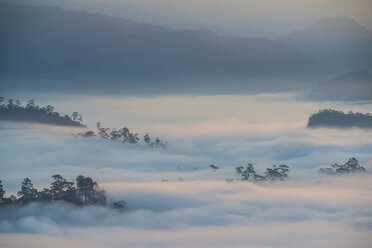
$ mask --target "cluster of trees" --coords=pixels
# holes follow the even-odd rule
[[[18,191],[17,196],[12,195],[6,198],[4,188],[0,179],[0,206],[13,205],[19,205],[23,206],[35,202],[45,203],[66,202],[79,206],[94,205],[107,206],[107,200],[105,191],[100,188],[97,182],[95,182],[92,178],[79,175],[76,179],[76,183],[68,181],[60,175],[52,175],[53,180],[49,188],[45,188],[39,192],[33,185],[33,184],[29,178],[25,178],[22,183],[20,191]],[[112,208],[124,210],[126,203],[123,201],[117,201],[111,205]]]
[[[33,99],[28,100],[27,105],[23,106],[20,100],[8,99],[6,102],[4,97],[0,97],[0,120],[19,121],[47,124],[57,125],[76,126],[83,126],[83,120],[82,115],[77,112],[72,112],[71,116],[65,115],[63,116],[54,110],[55,108],[50,105],[43,107],[38,106]]]
[[[257,174],[252,164],[248,163],[249,164],[245,167],[241,166],[240,167],[236,167],[236,172],[241,176],[241,180],[246,181],[255,181],[253,182],[262,181],[285,181],[288,177],[289,167],[286,165],[273,165],[273,168],[267,168],[264,176]]]
[[[142,141],[140,137],[139,137],[138,133],[134,133],[130,131],[127,127],[124,127],[120,129],[113,128],[113,129],[103,127],[101,123],[99,121],[96,125],[97,129],[97,132],[92,131],[88,131],[84,133],[78,133],[74,135],[77,137],[93,137],[98,136],[104,139],[120,141],[120,142],[132,144],[137,144]],[[164,141],[159,138],[158,137],[153,140],[147,132],[143,137],[142,139],[143,143],[151,147],[159,147],[164,148],[167,146],[167,142]]]
[[[349,128],[353,127],[366,128],[372,128],[372,115],[368,113],[366,114],[361,113],[357,112],[355,113],[350,110],[347,114],[341,111],[337,111],[332,109],[325,109],[318,111],[320,112],[311,115],[308,122],[307,127],[311,128],[318,127],[328,127]]]
[[[341,165],[335,164],[331,165],[331,167],[321,168],[319,171],[320,173],[332,175],[339,174],[343,174],[361,172],[366,172],[366,170],[363,166],[359,165],[359,163],[357,159],[353,157],[354,158],[350,158],[346,163]]]

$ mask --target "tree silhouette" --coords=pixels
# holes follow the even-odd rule
[[[262,176],[258,175],[254,169],[253,165],[251,163],[247,163],[249,164],[245,167],[241,166],[236,168],[236,172],[239,174],[241,174],[241,180],[246,181],[262,181],[266,179]]]
[[[282,165],[276,166],[278,165],[273,165],[273,168],[268,168],[266,169],[265,178],[268,180],[274,181],[276,180],[285,181],[288,177],[287,171],[288,173],[289,171],[289,167],[286,165]]]
[[[112,208],[120,211],[124,211],[126,207],[126,202],[122,200],[118,201],[117,201],[112,204]]]
[[[66,181],[62,176],[58,175],[53,175],[52,177],[55,181],[51,183],[50,190],[51,198],[52,202],[58,200],[73,201],[75,197],[74,197],[76,193],[76,189],[73,187],[74,183]]]
[[[47,114],[53,114],[54,110],[54,107],[50,105],[48,105],[45,107]]]
[[[236,172],[241,175],[241,180],[246,181],[252,181],[254,182],[267,180],[274,181],[278,180],[283,181],[287,179],[288,177],[289,167],[286,165],[278,165],[280,166],[273,165],[273,168],[267,168],[265,174],[265,176],[258,175],[255,170],[252,164],[248,162],[248,166],[244,167],[243,166],[237,167],[236,168]]]
[[[26,177],[23,181],[21,185],[21,189],[17,194],[19,197],[19,199],[18,199],[21,205],[24,205],[36,200],[38,196],[38,193],[36,189],[34,188],[32,183],[30,179]]]
[[[75,121],[75,119],[76,121],[79,115],[78,112],[73,112],[71,115],[73,120]]]
[[[85,176],[80,175],[76,178],[77,190],[77,195],[79,200],[80,200],[83,205],[89,205],[93,204],[98,205],[106,205],[106,200],[105,191],[99,189],[98,184],[89,177],[85,177]]]
[[[4,195],[5,197],[5,193],[2,183],[1,179],[0,182],[0,203],[4,202],[3,201]]]
[[[131,132],[127,127],[125,127],[118,129],[114,128],[112,129],[103,127],[101,123],[97,122],[96,126],[97,130],[97,137],[98,136],[104,139],[111,140],[119,141],[123,143],[133,144],[137,144],[141,141],[138,134],[136,133]],[[146,133],[143,137],[143,143],[148,146],[153,147],[157,147],[164,148],[167,146],[167,142],[164,141],[159,138],[155,138],[154,142],[148,133]],[[93,131],[86,131],[88,132],[74,134],[75,137],[91,137],[96,136],[96,133]]]

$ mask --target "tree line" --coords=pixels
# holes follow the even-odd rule
[[[97,136],[108,140],[119,141],[123,143],[136,144],[142,142],[146,145],[152,147],[157,147],[164,148],[167,146],[167,142],[162,140],[158,137],[153,140],[147,132],[141,139],[138,133],[134,133],[130,131],[127,127],[125,127],[118,129],[114,128],[112,129],[103,127],[103,126],[99,121],[96,125],[97,132],[89,130],[88,132],[74,134],[75,137],[85,137],[83,138],[95,137]]]
[[[0,179],[0,206],[16,205],[23,206],[34,202],[45,203],[66,202],[78,206],[96,205],[99,206],[107,206],[107,199],[105,191],[99,187],[98,183],[91,178],[80,175],[76,178],[76,187],[74,182],[68,181],[60,175],[57,174],[52,176],[53,180],[49,188],[45,188],[39,192],[28,177],[24,178],[21,184],[21,188],[16,195],[7,196]],[[123,210],[126,204],[124,201],[117,201],[110,205],[111,208]]]
[[[73,112],[70,116],[68,115],[63,115],[53,110],[55,109],[52,105],[48,105],[43,107],[38,106],[33,99],[28,100],[26,105],[23,105],[20,100],[8,99],[6,102],[4,97],[0,97],[0,120],[19,121],[23,121],[37,123],[58,125],[73,126],[78,126],[83,127],[83,120],[82,115],[77,112]]]

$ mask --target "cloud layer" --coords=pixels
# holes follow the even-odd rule
[[[20,208],[0,209],[0,247],[18,248],[23,247],[114,247],[201,247],[263,248],[268,247],[296,248],[301,247],[348,248],[354,246],[365,248],[370,247],[372,226],[372,207],[371,174],[323,177],[318,174],[318,169],[336,162],[343,163],[351,156],[355,156],[368,171],[372,171],[370,132],[357,129],[344,130],[326,129],[306,130],[304,126],[309,112],[335,103],[313,103],[295,102],[287,96],[255,96],[175,97],[113,99],[93,98],[69,100],[62,111],[68,113],[69,109],[78,106],[87,111],[88,124],[92,126],[97,119],[107,120],[106,126],[117,126],[122,123],[128,123],[131,130],[158,135],[169,142],[168,149],[153,149],[94,138],[90,139],[76,138],[70,135],[80,131],[75,129],[1,122],[0,129],[1,179],[7,192],[15,194],[19,189],[22,178],[29,176],[38,190],[49,185],[52,174],[60,174],[70,181],[80,174],[92,177],[106,190],[110,202],[121,199],[127,201],[128,211],[121,213],[107,208],[93,207],[78,208],[64,204],[41,205],[33,204]],[[290,180],[284,183],[251,184],[235,180],[231,183],[226,182],[225,178],[238,178],[234,166],[242,166],[251,161],[260,175],[273,164],[286,163],[291,167]],[[208,167],[211,163],[221,168],[214,171]],[[367,109],[367,105],[357,107]],[[166,179],[170,182],[160,182]]]
[[[121,247],[125,245],[131,247],[315,247],[349,247],[356,244],[360,247],[368,247],[372,241],[369,234],[372,228],[372,202],[370,185],[371,175],[349,176],[338,178],[325,178],[320,184],[313,181],[291,182],[283,184],[256,185],[249,183],[237,182],[229,183],[221,181],[203,181],[168,183],[126,183],[104,184],[111,197],[127,199],[129,211],[122,213],[99,207],[75,208],[71,206],[58,204],[46,206],[32,205],[18,209],[5,210],[1,212],[0,231],[14,234],[1,234],[1,242],[9,247],[20,247],[29,242],[32,248],[41,244],[37,237],[47,246],[62,239],[62,244],[84,247]]]
[[[57,99],[52,103],[60,112],[67,113],[74,111],[78,105],[89,127],[94,127],[96,121],[103,121],[104,126],[111,127],[127,126],[134,132],[144,133],[149,132],[152,137],[159,137],[169,142],[167,149],[149,149],[145,147],[127,145],[98,138],[75,138],[70,134],[79,132],[79,129],[72,129],[1,122],[0,133],[2,140],[0,147],[4,176],[2,179],[8,192],[16,192],[23,177],[29,176],[37,186],[43,187],[50,183],[50,175],[59,174],[70,180],[81,174],[92,177],[99,182],[144,182],[165,180],[178,181],[181,176],[185,181],[196,180],[236,178],[234,167],[253,163],[257,171],[261,174],[273,164],[288,164],[291,168],[291,179],[316,177],[318,168],[337,163],[344,163],[351,157],[356,157],[367,170],[371,170],[371,152],[372,143],[370,132],[358,129],[343,130],[331,129],[318,129],[310,130],[305,128],[308,116],[318,109],[333,107],[347,111],[351,108],[355,111],[369,112],[369,105],[352,106],[338,103],[322,103],[302,102],[287,94],[264,94],[249,96],[204,96],[194,97],[180,96],[111,98],[101,97],[64,98],[64,102]],[[216,172],[209,169],[210,163],[220,167]],[[48,103],[47,99],[41,99],[42,103]]]

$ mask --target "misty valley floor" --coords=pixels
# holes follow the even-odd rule
[[[42,96],[38,102],[51,104],[63,113],[69,113],[76,110],[83,113],[87,125],[92,129],[97,121],[102,121],[105,126],[116,127],[126,126],[142,135],[147,131],[166,140],[169,144],[166,149],[155,149],[109,141],[98,138],[75,138],[71,134],[84,130],[80,128],[70,128],[10,122],[0,122],[0,153],[2,169],[0,177],[7,193],[14,194],[19,190],[22,179],[28,176],[37,188],[41,189],[49,185],[51,175],[60,174],[69,180],[80,174],[93,177],[106,192],[110,201],[122,199],[127,202],[127,211],[121,212],[102,207],[92,206],[78,208],[67,204],[29,205],[20,208],[2,209],[0,213],[0,247],[14,248],[29,247],[201,247],[325,247],[370,247],[372,226],[372,189],[371,130],[353,129],[306,129],[307,117],[318,110],[335,106],[344,111],[352,110],[371,113],[371,105],[357,105],[352,103],[303,101],[290,94],[261,94],[257,95],[126,97],[75,97],[53,96],[54,101]],[[235,166],[244,166],[251,162],[261,175],[271,164],[286,164],[290,167],[289,180],[285,182],[265,183],[256,184],[237,180],[239,176],[235,172]],[[336,163],[345,163],[349,157],[356,157],[369,173],[327,177],[318,174],[319,168]],[[210,169],[209,164],[217,165],[219,169]],[[234,179],[231,183],[224,179]]]

